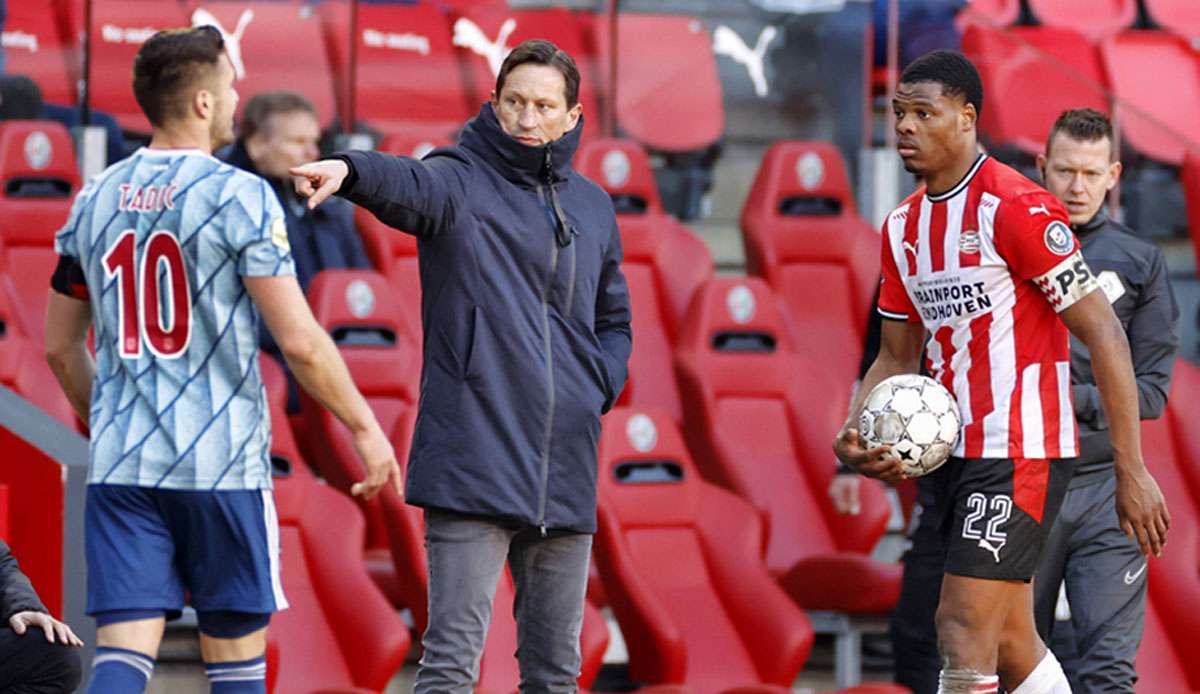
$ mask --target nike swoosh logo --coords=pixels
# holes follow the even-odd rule
[[[1126,585],[1132,585],[1142,574],[1147,569],[1147,564],[1143,562],[1143,565],[1134,573],[1127,571],[1124,577],[1124,581]]]

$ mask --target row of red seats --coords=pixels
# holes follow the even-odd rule
[[[93,107],[112,112],[124,129],[148,133],[148,125],[133,97],[128,68],[143,40],[158,29],[203,23],[216,24],[226,35],[244,103],[253,93],[284,88],[301,92],[316,105],[322,125],[329,125],[339,112],[344,121],[348,104],[340,104],[349,79],[353,79],[354,116],[378,129],[434,138],[450,137],[490,95],[501,60],[510,48],[528,38],[549,38],[577,58],[582,74],[580,98],[595,133],[601,124],[602,106],[614,108],[621,130],[659,150],[685,151],[706,147],[719,139],[725,123],[712,39],[695,18],[681,15],[621,14],[616,23],[621,49],[613,58],[610,22],[602,14],[558,8],[510,8],[506,2],[362,4],[357,8],[356,66],[350,70],[350,3],[328,2],[315,5],[249,0],[215,2],[183,1],[106,0],[93,3],[90,100]],[[86,28],[82,0],[58,0],[52,3],[17,2],[10,10],[5,31],[28,40],[9,49],[9,72],[31,75],[42,87],[48,102],[77,103],[74,86],[81,74],[78,40]],[[619,90],[608,84],[611,61],[616,60]],[[615,93],[616,104],[604,104],[601,96]],[[639,69],[652,59],[656,70]]]
[[[1177,167],[1190,147],[1200,146],[1195,124],[1200,116],[1200,56],[1185,37],[1157,31],[1130,31],[1109,36],[1097,44],[1071,26],[1014,27],[1003,31],[973,23],[964,31],[963,50],[978,64],[985,87],[985,107],[981,116],[981,128],[994,142],[1010,144],[1032,155],[1043,151],[1046,136],[1055,118],[1065,109],[1088,107],[1107,113],[1111,111],[1109,92],[1116,98],[1120,108],[1119,123],[1126,143],[1145,156]]]
[[[1102,39],[1132,27],[1138,19],[1139,0],[1024,0],[1032,16],[1042,25],[1079,30],[1095,40]],[[1200,36],[1200,8],[1191,0],[1140,0],[1151,21],[1164,28],[1185,37]],[[970,0],[963,14],[963,23],[978,22],[998,28],[1014,25],[1020,17],[1023,0]]]

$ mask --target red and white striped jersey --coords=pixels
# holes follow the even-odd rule
[[[954,454],[966,458],[1061,458],[1077,456],[1077,434],[1070,388],[1068,332],[1056,315],[1099,286],[1083,260],[1064,208],[1051,194],[1012,169],[982,154],[961,182],[945,193],[931,197],[923,186],[889,214],[882,231],[882,282],[878,309],[885,318],[923,323],[932,335],[926,347],[928,372],[954,394],[962,415],[963,429]]]

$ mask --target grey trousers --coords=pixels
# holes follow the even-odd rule
[[[545,538],[537,528],[514,529],[483,518],[427,508],[425,512],[425,535],[429,580],[429,623],[422,640],[423,652],[414,689],[415,694],[472,693],[488,629],[496,587],[507,559],[515,585],[514,615],[518,629],[518,660],[521,674],[520,693],[574,693],[581,664],[579,645],[592,539],[590,534],[553,531]]]
[[[1048,537],[1034,582],[1035,618],[1041,638],[1053,648],[1070,680],[1074,692],[1133,692],[1137,676],[1133,664],[1143,631],[1146,602],[1147,562],[1136,542],[1128,538],[1120,528],[1115,509],[1115,477],[1109,477],[1092,484],[1068,490],[1062,507]],[[1064,582],[1071,611],[1070,629],[1074,637],[1066,642],[1055,633],[1054,612],[1060,585]]]

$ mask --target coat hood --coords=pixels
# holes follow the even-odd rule
[[[579,145],[584,122],[582,115],[574,128],[555,141],[542,146],[531,146],[523,144],[506,133],[501,127],[489,101],[482,105],[479,114],[465,125],[460,137],[460,145],[490,163],[505,178],[515,184],[528,187],[535,187],[540,184],[562,182],[570,176],[573,157]]]

